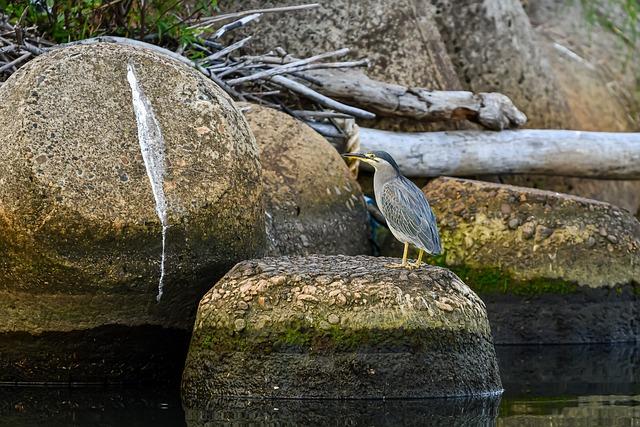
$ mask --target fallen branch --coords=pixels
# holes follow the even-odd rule
[[[228,82],[231,86],[250,81],[268,78],[275,75],[286,73],[287,71],[303,65],[309,64],[313,62],[332,57],[338,57],[346,55],[349,51],[348,47],[334,51],[324,53],[307,58],[287,63],[287,64],[276,67],[247,76],[230,80]]]
[[[0,12],[0,26],[7,31],[9,39],[0,38],[0,78],[12,73],[32,56],[36,56],[51,50],[76,45],[88,45],[98,43],[114,43],[150,49],[179,61],[196,69],[212,80],[237,101],[249,100],[290,112],[303,107],[312,110],[332,109],[328,113],[344,114],[359,118],[374,118],[375,114],[356,107],[352,107],[321,94],[297,81],[318,82],[300,74],[301,71],[329,68],[347,68],[368,66],[367,60],[336,62],[322,62],[327,59],[343,56],[348,53],[348,49],[342,49],[332,52],[323,53],[306,58],[292,60],[282,48],[277,48],[263,56],[271,58],[278,54],[282,59],[279,63],[261,61],[259,57],[242,56],[237,52],[251,40],[250,36],[227,46],[220,43],[216,40],[222,35],[253,22],[262,13],[282,12],[315,8],[317,4],[288,7],[264,9],[201,19],[195,26],[201,31],[202,38],[191,43],[191,48],[206,54],[205,58],[194,61],[182,54],[187,46],[180,46],[175,52],[157,45],[138,40],[112,36],[102,36],[49,47],[45,42],[35,46],[28,44],[26,40],[37,40],[34,34],[25,32],[17,25],[11,25]],[[212,34],[208,28],[215,22],[239,17],[241,18],[223,26]],[[309,116],[290,113],[303,120],[308,120]]]
[[[395,158],[404,174],[414,177],[461,176],[504,174],[530,174],[553,175],[605,179],[640,179],[640,133],[616,133],[561,130],[518,130],[498,132],[472,131],[409,133],[391,132],[365,128],[360,128],[361,151],[385,150]],[[329,125],[314,125],[316,129],[331,137],[337,138],[342,136]]]
[[[467,120],[480,124],[486,128],[496,130],[520,127],[526,123],[526,116],[516,108],[508,97],[499,93],[475,93],[464,91],[431,91],[426,89],[406,87],[374,80],[359,72],[351,70],[344,71],[321,70],[304,73],[322,82],[322,86],[311,86],[316,90],[325,95],[360,107],[372,111],[381,116],[404,117],[422,121]]]

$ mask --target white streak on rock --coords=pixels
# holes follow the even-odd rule
[[[167,203],[163,186],[165,171],[165,146],[160,125],[156,118],[152,107],[139,84],[133,64],[129,62],[127,66],[127,77],[132,93],[132,103],[136,118],[139,144],[147,173],[150,181],[155,202],[156,212],[162,225],[162,245],[161,270],[158,288],[157,301],[159,302],[163,293],[163,285],[165,273],[165,258],[166,232],[168,227],[167,212]]]

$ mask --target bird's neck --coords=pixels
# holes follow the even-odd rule
[[[374,191],[378,201],[378,195],[385,183],[389,182],[389,181],[398,177],[399,173],[390,165],[381,165],[375,169],[374,178]]]

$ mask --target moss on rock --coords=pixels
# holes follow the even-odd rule
[[[444,265],[467,269],[481,283],[486,283],[483,277],[491,277],[500,282],[493,270],[500,271],[500,277],[507,277],[515,287],[527,284],[538,289],[561,290],[569,291],[571,282],[579,286],[597,287],[629,284],[640,279],[640,222],[627,212],[608,204],[567,195],[525,188],[461,179],[441,178],[431,182],[424,190],[432,205],[438,220],[445,252]]]
[[[439,222],[445,253],[432,259],[434,263],[451,269],[482,297],[486,304],[496,343],[568,343],[634,341],[640,336],[637,324],[640,315],[638,301],[640,293],[640,223],[629,213],[609,204],[557,193],[461,179],[441,178],[431,182],[424,190],[431,202]]]

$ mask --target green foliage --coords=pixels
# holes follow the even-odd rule
[[[588,20],[593,24],[597,24],[617,35],[621,40],[634,50],[639,40],[640,33],[639,29],[640,25],[640,0],[580,0],[586,12]]]
[[[45,38],[60,43],[104,35],[120,36],[144,40],[169,47],[187,46],[199,38],[199,30],[190,28],[186,20],[212,15],[217,9],[217,0],[193,0],[189,1],[179,0],[0,0],[0,11],[7,15],[12,24],[20,23],[22,27],[37,27]]]

